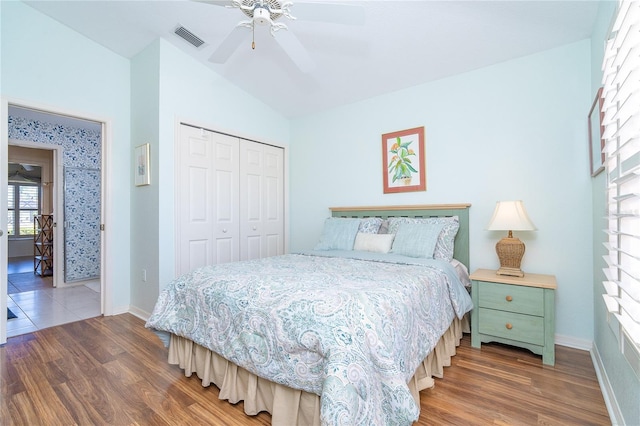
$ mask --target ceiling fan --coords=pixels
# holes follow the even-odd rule
[[[299,1],[274,0],[198,0],[213,5],[239,9],[248,19],[240,21],[221,43],[208,60],[215,63],[224,63],[250,34],[253,34],[257,26],[268,26],[271,34],[300,70],[306,73],[311,71],[316,66],[307,51],[296,36],[291,32],[283,21],[283,17],[289,20],[301,19],[351,25],[364,25],[364,9],[358,5],[354,5],[335,3]],[[255,44],[253,40],[251,45],[255,50]]]

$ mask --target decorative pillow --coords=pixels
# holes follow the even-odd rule
[[[391,251],[393,253],[411,257],[429,258],[433,258],[436,245],[439,236],[445,225],[441,223],[401,223],[398,227]]]
[[[315,247],[315,250],[353,250],[354,242],[361,220],[356,218],[327,218],[324,223],[323,230],[319,241]]]
[[[378,231],[379,234],[388,234],[389,232],[388,228],[389,224],[388,220],[386,219],[384,220],[383,220]]]
[[[359,232],[356,236],[353,250],[357,250],[381,253],[388,253],[391,249],[395,234],[374,234]]]
[[[382,218],[374,217],[370,217],[366,218],[362,218],[360,223],[358,232],[363,233],[374,234],[378,233],[383,220]]]
[[[454,240],[459,228],[459,220],[458,216],[453,216],[449,217],[419,218],[398,217],[388,218],[389,225],[388,228],[388,233],[396,233],[400,224],[409,223],[440,223],[444,225],[436,245],[433,258],[443,260],[450,262],[453,258],[454,248]]]

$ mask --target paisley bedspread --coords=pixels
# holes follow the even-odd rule
[[[160,296],[146,327],[186,337],[253,373],[272,381],[321,396],[321,420],[323,424],[410,424],[418,419],[419,409],[407,386],[417,367],[437,343],[456,315],[460,318],[472,307],[470,298],[450,264],[441,261],[368,254],[365,258],[344,257],[346,252],[335,253],[336,257],[314,253],[292,254],[257,260],[217,265],[198,269],[171,282]]]

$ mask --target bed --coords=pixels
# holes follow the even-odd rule
[[[261,411],[271,412],[273,425],[366,424],[410,424],[418,419],[420,409],[419,391],[434,386],[433,377],[443,377],[443,367],[448,366],[463,333],[468,330],[467,314],[472,306],[467,290],[469,259],[469,204],[447,205],[331,208],[332,213],[314,250],[263,259],[210,266],[193,271],[173,281],[161,294],[147,323],[169,345],[168,362],[179,366],[189,378],[195,372],[205,387],[214,384],[220,389],[219,398],[234,403],[244,401],[245,414],[254,415]]]

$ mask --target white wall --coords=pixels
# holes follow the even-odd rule
[[[1,95],[13,101],[39,105],[43,108],[71,113],[90,118],[110,121],[112,125],[106,148],[110,153],[111,162],[105,165],[109,173],[108,215],[109,219],[104,236],[110,253],[109,263],[103,266],[108,272],[112,298],[106,301],[108,308],[115,312],[127,310],[129,305],[129,265],[130,247],[128,235],[130,230],[129,207],[130,148],[129,61],[93,42],[20,2],[2,2],[1,30],[2,36],[1,54],[2,58]]]
[[[586,130],[586,117],[591,105],[589,44],[588,40],[378,97],[292,121],[291,134],[291,251],[312,248],[320,233],[323,219],[328,216],[330,206],[471,203],[471,268],[497,268],[499,264],[494,248],[502,233],[484,231],[498,200],[522,199],[538,231],[516,233],[527,246],[522,266],[525,272],[553,274],[557,276],[556,333],[589,344],[593,338],[593,320],[591,195]],[[425,125],[427,165],[427,192],[382,194],[381,134]]]
[[[12,239],[8,241],[8,258],[21,257],[25,257],[34,256],[34,242],[32,237],[27,238],[17,239]]]

